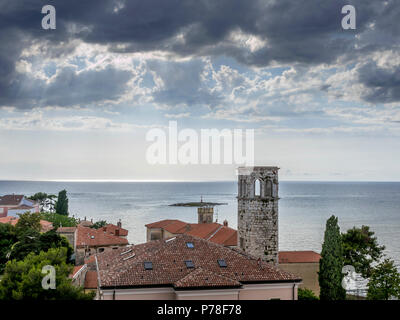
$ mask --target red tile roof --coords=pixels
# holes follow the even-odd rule
[[[160,228],[166,230],[171,233],[176,234],[186,234],[212,241],[213,242],[227,246],[237,246],[237,230],[222,225],[218,223],[210,223],[192,224],[188,223],[178,220],[163,220],[157,222],[145,225],[150,228]]]
[[[118,230],[119,234],[119,236],[127,236],[128,234],[128,230],[126,229],[120,228],[117,226],[113,224],[107,224],[107,225],[103,227],[103,231],[104,231],[110,234],[115,235],[116,235],[117,231],[115,230]]]
[[[237,287],[241,286],[240,282],[236,280],[220,275],[208,270],[204,270],[203,268],[199,267],[181,279],[175,282],[174,285],[175,288],[182,288],[211,287],[209,288],[216,287]]]
[[[11,216],[6,216],[8,217],[4,217],[0,218],[0,223],[8,223],[14,226],[16,225],[19,220],[19,218]],[[53,229],[53,225],[52,223],[45,220],[40,220],[41,230],[42,232],[46,232],[51,230]]]
[[[99,276],[102,288],[113,287],[165,286],[175,286],[176,288],[187,287],[193,288],[208,287],[214,283],[219,286],[234,286],[238,283],[297,282],[301,280],[296,276],[257,259],[238,250],[229,248],[203,239],[183,234],[170,239],[166,241],[162,240],[153,241],[128,248],[122,248],[97,254]],[[193,261],[195,268],[187,268],[185,264],[186,259]],[[152,262],[153,270],[146,270],[143,262]],[[225,260],[227,267],[220,267],[218,263],[219,258]],[[195,245],[192,249],[187,247],[186,242],[191,242]]]
[[[320,258],[321,258],[320,254],[317,253],[313,251],[280,251],[279,254],[279,262],[280,264],[289,263],[314,263],[319,262]]]
[[[217,230],[221,228],[221,225],[217,223],[204,223],[200,224],[190,224],[190,230],[183,233],[190,235],[201,238],[206,239],[207,239],[213,235]]]
[[[178,220],[171,220],[167,219],[169,220],[164,220],[149,224],[146,225],[146,227],[151,228],[160,228],[174,234],[179,234],[185,232],[186,228],[189,224],[185,222]]]
[[[237,230],[225,226],[221,226],[223,227],[209,239],[210,241],[227,246],[237,246]]]
[[[83,265],[77,265],[79,266],[74,266],[72,273],[71,273],[70,277],[74,277],[78,272],[80,270],[85,266]]]
[[[16,206],[21,202],[24,197],[24,195],[5,195],[1,197],[0,198],[0,206]]]
[[[128,240],[120,237],[105,233],[100,227],[100,229],[88,228],[90,227],[77,226],[77,240],[76,245],[78,248],[87,246],[92,247],[108,246],[115,245],[128,245]]]
[[[86,272],[84,287],[86,289],[95,289],[98,287],[98,283],[97,279],[98,279],[97,275],[97,271],[92,271],[90,270]]]

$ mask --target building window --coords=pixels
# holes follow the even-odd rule
[[[255,182],[255,196],[259,196],[261,195],[260,180],[257,179]]]
[[[103,248],[99,248],[99,252],[101,253],[102,251],[103,253],[105,249]]]
[[[187,248],[193,249],[194,247],[194,243],[192,242],[187,242],[186,244]]]
[[[160,240],[161,238],[161,233],[159,232],[152,232],[150,237],[152,241],[153,240]]]
[[[244,246],[244,238],[241,237],[240,240],[240,246],[243,250]]]
[[[153,270],[153,267],[152,262],[144,262],[144,266],[145,270]]]
[[[227,267],[226,261],[224,259],[220,259],[219,258],[218,263],[221,268],[223,268]]]
[[[273,184],[271,180],[268,180],[267,182],[266,180],[265,196],[268,197],[272,197],[273,195],[272,190],[273,192]]]

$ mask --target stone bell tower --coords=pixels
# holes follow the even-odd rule
[[[278,264],[278,199],[279,201],[278,192],[278,167],[239,167],[238,173],[238,247],[244,251],[269,263]]]
[[[199,224],[206,223],[213,223],[213,219],[214,209],[213,207],[199,207],[198,210],[198,222]]]

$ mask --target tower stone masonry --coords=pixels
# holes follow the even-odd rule
[[[247,253],[260,258],[265,261],[277,265],[278,263],[278,203],[279,199],[278,194],[279,187],[278,174],[279,167],[263,166],[258,166],[254,167],[238,167],[238,247]]]
[[[198,222],[199,224],[206,223],[213,223],[213,218],[214,208],[212,207],[199,207],[198,210]]]

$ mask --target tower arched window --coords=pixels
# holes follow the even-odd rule
[[[273,184],[271,180],[267,180],[265,186],[265,196],[268,197],[273,197]]]
[[[261,188],[260,181],[258,178],[255,182],[255,196],[261,196]]]

